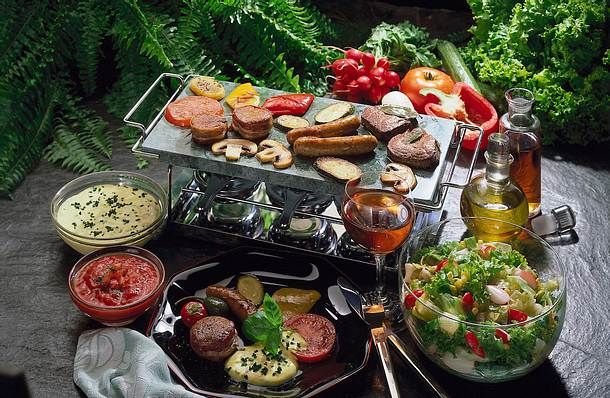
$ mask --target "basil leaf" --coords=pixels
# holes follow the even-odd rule
[[[272,298],[272,297],[265,293],[263,301],[263,307],[265,315],[268,320],[273,326],[280,327],[283,323],[283,319],[282,315],[281,310],[276,302]]]
[[[242,329],[246,337],[252,341],[256,342],[259,341],[263,342],[266,341],[269,334],[273,327],[268,320],[265,315],[263,311],[258,311],[250,316],[244,320]]]
[[[280,346],[281,340],[281,330],[279,327],[271,330],[267,337],[265,344],[265,350],[274,355],[278,354]]]

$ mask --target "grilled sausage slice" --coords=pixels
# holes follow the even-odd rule
[[[234,289],[213,285],[206,288],[206,295],[219,298],[224,300],[235,315],[242,321],[255,312],[256,312],[257,308],[254,304]]]
[[[296,140],[302,137],[310,136],[314,137],[323,138],[353,135],[360,125],[360,118],[356,115],[351,115],[331,122],[307,127],[292,129],[286,135],[287,140],[291,146]]]
[[[373,135],[360,135],[356,136],[323,138],[309,137],[302,137],[296,140],[294,144],[294,152],[298,155],[309,157],[328,156],[350,156],[367,154],[373,151],[378,144],[378,140]]]

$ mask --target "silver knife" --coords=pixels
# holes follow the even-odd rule
[[[436,394],[439,398],[449,398],[449,395],[445,391],[424,368],[418,365],[414,357],[408,350],[404,341],[393,332],[389,330],[388,340],[401,355],[403,358],[428,386],[430,390]],[[359,316],[364,319],[363,315],[361,311],[363,300],[362,296],[354,286],[346,279],[342,277],[338,277],[337,283],[341,290],[350,308]]]

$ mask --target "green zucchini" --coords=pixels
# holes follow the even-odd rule
[[[347,116],[352,114],[356,110],[352,104],[345,102],[338,102],[327,107],[318,112],[315,116],[315,120],[316,124],[322,124],[330,122]]]
[[[443,67],[452,78],[457,82],[464,82],[480,93],[482,93],[478,83],[473,76],[466,65],[454,44],[448,41],[442,40],[438,42],[437,47],[442,61]]]
[[[230,313],[230,310],[227,303],[222,299],[210,296],[208,296],[203,299],[205,308],[206,308],[208,315],[221,316],[227,317]]]
[[[291,130],[296,128],[309,127],[310,125],[309,121],[301,117],[290,115],[281,115],[275,119],[275,125],[280,129],[286,131]]]

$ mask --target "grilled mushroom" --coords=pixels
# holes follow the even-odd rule
[[[249,156],[255,155],[257,151],[257,144],[251,141],[243,139],[226,139],[216,143],[212,145],[211,150],[213,154],[218,155],[225,154],[226,159],[232,161],[237,161],[242,154]]]
[[[394,188],[397,192],[404,193],[414,188],[417,184],[417,180],[415,175],[410,167],[399,163],[389,163],[386,167],[385,171],[379,176],[383,184],[392,184]]]
[[[256,155],[256,158],[262,163],[268,163],[273,162],[273,166],[278,169],[284,169],[290,167],[293,163],[293,158],[291,153],[282,143],[272,140],[263,140],[259,145],[259,151]]]

